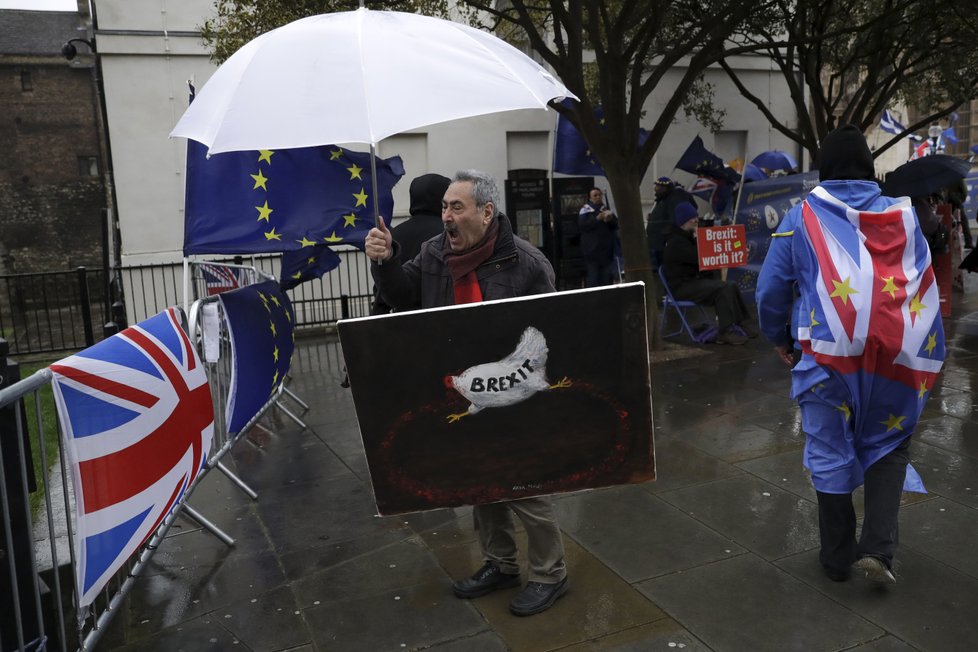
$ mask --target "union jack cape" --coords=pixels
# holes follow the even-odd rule
[[[904,199],[879,212],[854,210],[820,186],[814,189],[803,204],[799,229],[806,245],[801,255],[808,269],[807,273],[799,274],[801,317],[797,335],[804,352],[846,384],[852,404],[838,407],[852,414],[854,430],[877,459],[912,432],[946,355],[937,284],[931,265],[930,253],[908,199]],[[865,468],[876,459],[861,459]]]
[[[76,583],[80,608],[89,605],[109,580],[155,532],[187,492],[204,467],[213,435],[213,406],[208,382],[202,364],[182,325],[182,312],[173,307],[52,366],[54,391],[66,451],[71,464],[75,501]]]

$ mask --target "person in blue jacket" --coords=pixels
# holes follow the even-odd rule
[[[848,579],[853,565],[874,582],[894,584],[893,559],[898,543],[898,513],[902,490],[923,491],[922,480],[909,464],[910,438],[945,356],[938,292],[927,244],[908,198],[883,197],[875,180],[873,157],[860,130],[849,124],[828,134],[822,142],[818,160],[820,183],[803,202],[790,210],[776,231],[758,279],[756,295],[760,327],[783,361],[791,366],[791,396],[799,403],[806,440],[804,458],[817,494],[821,545],[819,559],[826,575],[837,582]],[[858,541],[852,491],[865,485],[864,522]],[[793,363],[792,338],[802,351],[799,362]]]

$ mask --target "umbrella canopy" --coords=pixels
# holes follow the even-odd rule
[[[761,153],[750,162],[755,166],[768,170],[783,170],[788,171],[795,170],[799,167],[797,162],[789,153],[779,150],[772,150]]]
[[[768,175],[763,172],[759,167],[752,163],[745,164],[745,167],[742,176],[745,181],[760,181],[768,178]]]
[[[882,188],[884,194],[892,196],[903,196],[918,197],[930,195],[964,178],[969,173],[971,165],[968,161],[947,155],[937,154],[918,158],[902,165],[888,174]]]
[[[190,138],[208,145],[210,153],[257,149],[283,149],[335,143],[376,143],[386,137],[415,128],[461,118],[525,108],[547,108],[549,100],[575,96],[545,69],[521,52],[491,34],[458,23],[420,15],[360,8],[354,11],[326,14],[301,19],[262,35],[245,45],[218,68],[169,135]]]

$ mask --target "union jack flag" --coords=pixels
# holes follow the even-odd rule
[[[946,356],[938,290],[927,245],[920,231],[908,199],[897,203],[882,212],[861,212],[851,208],[818,186],[803,203],[802,224],[817,274],[803,284],[801,300],[810,322],[797,328],[802,349],[814,356],[818,363],[839,373],[850,389],[853,405],[841,405],[838,409],[855,414],[857,430],[876,440],[901,439],[911,432]]]
[[[54,391],[67,454],[71,463],[75,498],[77,585],[80,606],[88,606],[110,578],[154,533],[187,492],[205,465],[213,434],[213,406],[207,378],[199,358],[181,324],[181,311],[173,307],[52,366]]]
[[[218,264],[200,263],[199,267],[201,271],[207,292],[207,296],[212,296],[230,290],[236,289],[246,284],[242,282],[240,271]]]

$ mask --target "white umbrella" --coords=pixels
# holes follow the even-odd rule
[[[546,70],[514,47],[488,33],[458,23],[420,15],[363,9],[327,14],[298,20],[258,37],[238,50],[216,71],[175,126],[170,135],[191,138],[209,146],[209,153],[257,149],[280,149],[348,142],[375,144],[389,135],[449,120],[523,108],[546,108],[549,100],[575,96]]]

